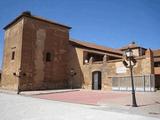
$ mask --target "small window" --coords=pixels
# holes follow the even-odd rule
[[[50,62],[51,60],[51,54],[52,53],[48,52],[46,54],[46,62]]]
[[[160,67],[160,62],[155,62],[154,65],[154,67]]]
[[[12,51],[11,61],[12,60],[16,59],[15,58],[15,51]]]

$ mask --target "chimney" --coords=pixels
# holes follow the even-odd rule
[[[31,12],[29,11],[25,11],[21,13],[23,14],[21,15],[24,15],[31,16]]]

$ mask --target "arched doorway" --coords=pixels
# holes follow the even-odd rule
[[[101,72],[99,71],[95,71],[93,72],[92,73],[92,89],[95,90],[101,90]]]

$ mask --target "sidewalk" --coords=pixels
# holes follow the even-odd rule
[[[81,91],[78,89],[59,89],[61,90],[58,89],[56,90],[47,90],[33,91],[24,91],[19,93],[22,95],[26,95],[30,96],[37,95],[49,94],[60,93],[72,92],[77,91]]]
[[[49,94],[58,93],[71,92],[76,91],[80,91],[80,89],[58,89],[56,90],[44,90],[30,91],[24,91],[20,92],[20,95],[24,95],[29,96],[38,95]],[[0,93],[6,93],[13,94],[17,94],[17,91],[2,89],[0,89]]]

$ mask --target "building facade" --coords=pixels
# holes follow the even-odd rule
[[[4,28],[5,32],[5,42],[3,60],[1,87],[5,89],[18,90],[24,91],[27,90],[34,90],[57,89],[79,88],[101,90],[130,90],[129,70],[125,68],[122,62],[123,60],[123,53],[128,47],[132,49],[136,59],[137,63],[134,69],[134,75],[136,87],[136,90],[147,91],[154,91],[156,86],[158,89],[160,86],[159,78],[160,74],[160,65],[159,67],[160,59],[159,50],[154,51],[139,46],[134,43],[128,45],[119,49],[114,49],[97,45],[95,44],[84,42],[78,40],[70,39],[69,32],[71,27],[41,18],[33,15],[29,12],[24,12]]]

